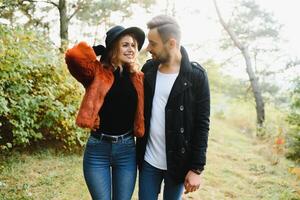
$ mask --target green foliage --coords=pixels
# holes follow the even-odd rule
[[[290,127],[288,145],[289,148],[288,157],[300,163],[300,81],[299,78],[296,82],[296,86],[293,92],[292,97],[291,111],[288,117],[288,121],[290,125]]]
[[[239,129],[241,133],[254,137],[256,128],[257,128],[255,123],[256,119],[256,114],[253,108],[253,97],[251,94],[249,83],[222,73],[221,65],[217,64],[212,60],[208,60],[202,64],[207,69],[210,85],[211,92],[212,116],[218,119],[226,121],[227,124],[233,125]],[[287,112],[284,107],[277,106],[277,102],[266,101],[265,108],[266,116],[264,126],[260,129],[259,136],[261,140],[268,139],[273,141],[278,135],[280,129],[285,130],[283,135],[285,138],[288,125],[286,121]]]
[[[88,0],[89,3],[84,6],[84,9],[80,9],[77,14],[77,16],[80,20],[85,21],[91,24],[96,24],[101,23],[101,20],[108,20],[112,12],[120,11],[125,13],[129,11],[126,9],[128,6],[128,1],[113,1],[109,0],[99,1],[94,2],[93,0]]]
[[[104,22],[108,25],[112,25],[110,19],[111,15],[119,15],[123,17],[130,17],[134,11],[133,5],[138,5],[142,8],[147,9],[153,4],[155,3],[155,0],[131,0],[127,1],[119,0],[103,0],[99,1],[91,0],[63,0],[66,4],[68,12],[67,14],[70,19],[74,17],[85,23],[89,23],[91,25],[100,24]],[[10,25],[20,24],[24,24],[29,27],[39,27],[43,29],[50,29],[49,25],[51,22],[48,18],[48,14],[50,10],[57,9],[61,9],[58,4],[58,1],[38,1],[20,0],[16,1],[6,0],[0,0],[0,17],[9,20]]]
[[[26,0],[10,1],[12,0],[0,0],[0,18],[7,19],[11,25],[16,25],[20,23],[20,20],[23,26],[29,27],[40,28],[44,31],[48,31],[49,27],[49,22],[45,22],[46,15],[41,16],[41,13],[38,6],[37,6],[33,3]]]
[[[76,17],[80,20],[91,24],[91,25],[104,23],[107,25],[111,26],[111,15],[119,15],[123,17],[123,18],[128,17],[130,17],[134,12],[135,11],[131,8],[134,4],[139,5],[145,8],[147,8],[156,1],[154,0],[131,0],[127,1],[117,0],[105,0],[99,1],[89,0],[85,0],[86,2],[81,5],[81,9],[79,9],[76,15]]]
[[[222,72],[222,68],[223,66],[210,59],[206,61],[202,64],[204,65],[207,71],[210,84],[210,89],[212,92],[225,94],[227,96],[232,98],[243,99],[248,99],[249,97],[249,91],[247,91],[247,88],[249,88],[249,83],[240,79],[233,78],[233,77]]]
[[[228,23],[229,27],[233,30],[236,35],[241,43],[246,44],[250,47],[260,50],[271,49],[275,48],[273,42],[271,47],[269,42],[276,41],[279,37],[279,30],[281,29],[281,25],[276,21],[272,13],[267,11],[263,9],[253,0],[239,0],[234,9],[231,17]],[[230,40],[223,40],[223,48],[225,49],[232,46],[232,43],[229,43]]]
[[[85,134],[82,130],[77,130],[74,123],[74,119],[78,106],[80,94],[78,87],[70,77],[66,69],[63,59],[51,44],[48,39],[31,30],[24,30],[21,28],[12,29],[5,26],[0,26],[0,117],[0,144],[2,149],[11,148],[18,146],[22,147],[26,147],[34,143],[47,142],[54,141],[58,144],[62,144],[64,148],[71,149],[79,144],[82,144],[81,140]]]

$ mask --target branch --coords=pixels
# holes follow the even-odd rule
[[[300,59],[298,60],[297,58],[296,60],[292,60],[287,63],[286,65],[286,69],[287,69],[298,66],[299,64],[300,66]]]
[[[70,21],[76,14],[80,9],[83,2],[83,1],[84,0],[80,1],[76,4],[79,5],[77,7],[72,14],[68,17],[68,21]]]
[[[24,0],[24,3],[26,1],[32,3],[46,3],[54,5],[55,7],[59,7],[57,6],[59,5],[49,0],[45,1],[41,1],[41,0],[40,1],[36,0]]]
[[[70,21],[76,14],[79,10],[81,8],[77,7],[77,9],[68,17],[68,21]]]
[[[227,63],[227,62],[231,62],[234,57],[239,56],[240,56],[240,53],[237,53],[233,55],[228,58],[219,64],[223,65]]]
[[[51,1],[43,1],[43,2],[51,4],[55,6],[56,7],[60,6],[58,4]]]
[[[219,20],[221,24],[225,30],[229,35],[230,37],[233,41],[235,45],[236,46],[242,51],[244,51],[245,47],[245,46],[242,45],[238,39],[236,35],[230,28],[226,23],[222,17],[219,9],[217,5],[217,4],[216,0],[213,0],[216,10]]]

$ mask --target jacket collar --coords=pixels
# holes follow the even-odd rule
[[[188,56],[187,52],[184,47],[181,46],[180,51],[182,56],[180,68],[180,72],[178,72],[182,75],[186,75],[186,73],[190,72],[192,70],[191,67],[190,61]]]
[[[192,85],[193,84],[189,81],[188,74],[192,71],[190,61],[187,53],[184,47],[181,46],[180,51],[182,56],[179,73],[178,76],[175,81],[170,93],[169,97],[168,102],[176,96]],[[156,82],[156,78],[158,67],[160,63],[156,61],[150,60],[149,63],[151,65],[149,70],[145,73],[145,79],[148,84],[149,84],[152,90],[152,95],[154,95],[155,84]]]

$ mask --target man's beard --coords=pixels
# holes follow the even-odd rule
[[[170,55],[167,53],[164,54],[159,56],[156,54],[154,54],[154,56],[153,60],[157,61],[163,64],[169,62],[170,58]]]

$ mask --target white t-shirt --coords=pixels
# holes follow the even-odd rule
[[[145,161],[155,167],[163,170],[167,170],[166,156],[165,137],[165,107],[167,103],[168,99],[170,93],[174,83],[179,73],[168,74],[157,71],[156,83],[152,106],[152,112],[150,122],[150,132],[148,142],[146,147],[145,158],[144,156]]]

